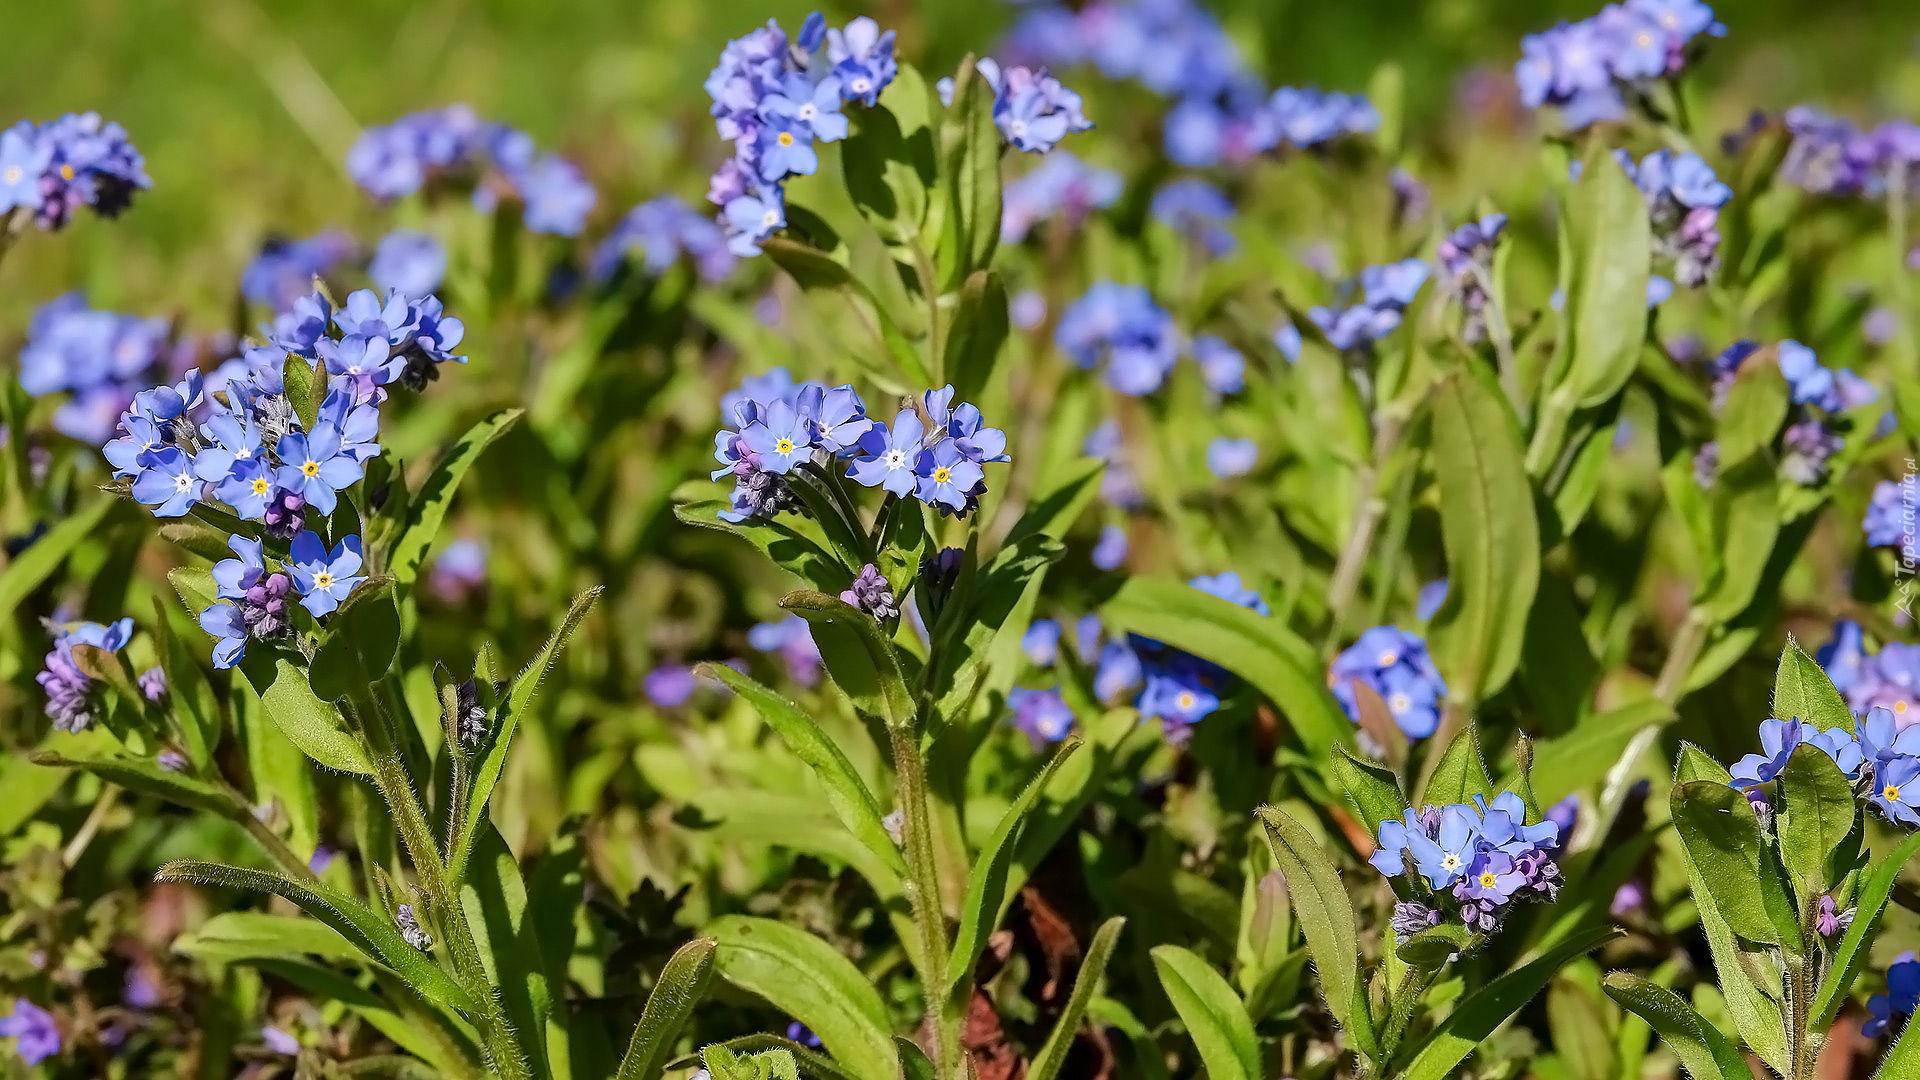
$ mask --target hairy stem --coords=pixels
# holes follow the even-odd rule
[[[947,961],[947,943],[933,843],[926,781],[916,733],[906,726],[889,726],[896,777],[896,797],[901,815],[905,851],[909,874],[906,886],[918,934],[917,951],[932,1038],[937,1077],[961,1077],[957,1040],[950,1038],[953,1032],[945,1002],[944,984]]]

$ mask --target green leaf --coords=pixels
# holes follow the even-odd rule
[[[155,759],[120,756],[93,758],[74,758],[52,752],[36,752],[29,756],[33,764],[46,767],[84,770],[130,790],[154,796],[176,805],[232,818],[237,812],[233,801],[221,790],[206,782],[161,768]]]
[[[1677,994],[1628,971],[1608,974],[1603,982],[1604,992],[1623,1007],[1644,1019],[1659,1035],[1663,1043],[1679,1058],[1692,1080],[1752,1080],[1752,1073],[1739,1049]]]
[[[1025,1080],[1053,1080],[1066,1060],[1083,1018],[1106,969],[1125,923],[1125,918],[1116,916],[1107,920],[1096,932],[1083,959],[1072,990],[1046,1041],[1032,1060]]]
[[[1641,192],[1607,148],[1596,142],[1572,191],[1569,210],[1574,252],[1574,280],[1568,296],[1571,358],[1566,379],[1556,391],[1575,409],[1595,407],[1616,395],[1635,371],[1647,324],[1646,286],[1650,271],[1651,232],[1648,212]]]
[[[1767,569],[1781,525],[1774,465],[1770,453],[1755,453],[1742,464],[1723,470],[1711,493],[1710,509],[1716,545],[1720,555],[1720,569],[1699,601],[1699,606],[1720,623],[1732,620],[1751,603]]]
[[[498,988],[499,999],[512,1028],[512,1037],[521,1049],[534,1078],[548,1078],[552,1073],[545,1042],[552,1010],[554,989],[549,985],[538,932],[527,917],[527,889],[516,859],[497,830],[490,825],[481,832],[475,851],[459,884],[460,901],[489,985]]]
[[[1422,805],[1441,805],[1470,802],[1474,795],[1483,795],[1491,799],[1497,792],[1486,769],[1478,738],[1477,726],[1469,721],[1456,735],[1443,754],[1419,800]]]
[[[989,388],[1002,355],[1010,331],[1008,301],[1004,285],[996,271],[982,268],[969,275],[961,288],[958,306],[946,342],[943,373],[955,388],[955,401],[975,401]]]
[[[1769,448],[1787,420],[1790,404],[1789,387],[1779,368],[1775,347],[1769,346],[1742,364],[1728,389],[1716,430],[1720,465],[1723,469],[1743,463],[1756,453]]]
[[[1874,1075],[1874,1080],[1906,1080],[1920,1074],[1920,1025],[1909,1021],[1902,1026],[1899,1037],[1888,1052]]]
[[[1594,927],[1575,935],[1547,953],[1503,975],[1461,1001],[1424,1042],[1399,1080],[1443,1080],[1454,1075],[1459,1063],[1506,1020],[1529,1002],[1566,963],[1591,951],[1623,933],[1615,927]]]
[[[876,107],[853,111],[852,132],[841,142],[841,155],[847,191],[855,205],[888,245],[899,246],[915,242],[927,208],[927,186],[932,180],[931,145],[924,146],[928,158],[916,162],[900,123],[884,103]]]
[[[899,877],[907,877],[906,865],[885,826],[877,800],[840,748],[799,706],[756,681],[723,665],[701,664],[699,670],[705,676],[719,680],[748,702],[795,756],[805,763],[825,789],[828,802],[844,826]]]
[[[713,970],[717,942],[711,938],[697,938],[679,948],[666,963],[652,990],[614,1080],[654,1080],[670,1054],[676,1040],[704,995]]]
[[[318,419],[318,412],[327,391],[327,376],[316,363],[289,352],[283,361],[282,376],[285,394],[304,430],[313,431]]]
[[[1132,577],[1102,608],[1101,615],[1115,631],[1135,631],[1212,661],[1248,682],[1278,707],[1310,755],[1319,760],[1337,745],[1353,745],[1353,726],[1325,686],[1320,663],[1313,649],[1291,632],[1282,620],[1265,616],[1176,581],[1155,577]]]
[[[1700,781],[1712,781],[1725,785],[1733,785],[1731,773],[1711,755],[1692,743],[1682,742],[1676,762],[1675,779],[1676,783]]]
[[[107,516],[121,504],[116,499],[102,498],[86,504],[56,524],[12,558],[0,575],[0,611],[18,612],[26,600],[66,559],[81,542],[97,534]]]
[[[1539,576],[1539,531],[1518,428],[1502,396],[1468,373],[1457,372],[1441,380],[1432,393],[1432,445],[1449,585],[1447,598],[1431,624],[1429,638],[1434,657],[1446,677],[1451,700],[1470,706],[1504,687],[1518,665]]]
[[[1332,773],[1344,789],[1351,804],[1358,813],[1369,834],[1377,835],[1381,821],[1400,819],[1408,807],[1394,772],[1382,764],[1358,758],[1342,747],[1336,747],[1332,756]]]
[[[1195,1043],[1209,1080],[1259,1080],[1263,1076],[1259,1046],[1251,1021],[1230,984],[1203,959],[1180,946],[1163,945],[1150,950],[1162,986]]]
[[[188,552],[214,562],[233,557],[228,543],[229,535],[201,522],[189,519],[179,519],[160,526],[159,531],[162,538]]]
[[[711,486],[695,480],[675,491],[675,516],[684,523],[737,536],[756,546],[774,563],[821,591],[842,589],[859,568],[849,568],[834,554],[816,522],[797,515],[788,515],[775,519],[754,518],[738,523],[729,522],[717,516],[731,508],[725,500],[695,497],[696,491],[703,492]]]
[[[181,860],[166,864],[154,875],[157,881],[186,882],[208,886],[248,889],[280,895],[332,928],[370,958],[386,964],[429,1000],[465,1012],[475,1011],[476,1005],[464,989],[424,954],[407,944],[394,923],[351,897],[316,882],[300,882],[280,874],[199,861]]]
[[[945,977],[949,994],[959,987],[973,969],[978,953],[1012,900],[1013,890],[1008,887],[1009,867],[1015,852],[1014,835],[1058,769],[1082,745],[1078,738],[1070,738],[1062,742],[1050,760],[1024,788],[1007,810],[971,869]]]
[[[1810,1029],[1824,1031],[1829,1027],[1840,1008],[1847,1002],[1854,982],[1866,965],[1879,928],[1882,912],[1900,874],[1920,851],[1920,832],[1907,836],[1889,853],[1875,862],[1872,874],[1865,879],[1854,899],[1855,918],[1832,953],[1826,977],[1819,987],[1814,999]]]
[[[829,1053],[860,1080],[894,1080],[897,1061],[884,1002],[859,969],[827,943],[795,927],[772,920],[742,916],[727,916],[713,922],[705,932],[719,943],[714,962],[716,972],[735,986],[757,995],[804,1024],[818,1036]]]
[[[1740,790],[1714,781],[1705,780],[1677,784],[1672,793],[1672,819],[1690,859],[1698,871],[1694,887],[1710,894],[1733,933],[1754,942],[1800,948],[1799,925],[1752,806]]]
[[[1048,493],[1030,502],[1003,542],[1003,550],[1013,547],[1030,537],[1045,536],[1061,539],[1098,492],[1106,462],[1097,459],[1081,458],[1067,465],[1067,476]]]
[[[156,595],[154,599],[156,649],[168,689],[167,708],[181,743],[181,748],[196,767],[205,768],[221,738],[222,717],[218,701],[204,671],[175,633],[164,600]]]
[[[1443,923],[1414,934],[1394,950],[1399,959],[1416,968],[1424,970],[1437,970],[1458,954],[1465,954],[1473,944],[1474,935],[1464,925],[1457,923]]]
[[[899,366],[896,373],[868,364],[863,353],[856,353],[856,360],[862,362],[874,376],[900,387],[931,385],[932,377],[914,344],[908,339],[865,283],[854,277],[845,263],[814,247],[783,237],[772,237],[762,242],[762,250],[809,293],[826,293],[848,306],[855,320],[871,328],[877,339],[875,343]],[[795,221],[797,207],[789,203],[788,212],[790,222]]]
[[[497,411],[474,425],[452,446],[445,451],[409,505],[407,518],[385,560],[385,566],[402,587],[414,581],[436,537],[461,481],[487,447],[510,429],[524,412],[516,408]]]
[[[998,243],[1002,213],[1001,140],[993,115],[996,93],[977,69],[975,57],[970,53],[963,58],[954,76],[953,104],[947,110],[940,129],[941,182],[948,199],[940,254],[945,287],[955,288],[976,270],[989,266]]]
[[[1372,1046],[1374,1038],[1359,969],[1359,952],[1352,906],[1336,870],[1318,840],[1284,812],[1268,805],[1257,810],[1277,864],[1288,883],[1292,904],[1320,980],[1327,1009],[1363,1049]]]
[[[1838,727],[1851,735],[1855,733],[1855,720],[1852,711],[1823,668],[1809,656],[1790,638],[1781,655],[1774,685],[1773,716],[1785,719],[1800,719],[1823,731]]]
[[[332,960],[359,960],[365,954],[329,925],[314,918],[253,912],[225,912],[212,917],[192,931],[180,935],[173,944],[173,951],[215,962],[227,963],[276,958],[300,959],[309,956]]]
[[[1804,905],[1837,884],[1853,861],[1845,842],[1855,826],[1859,811],[1852,785],[1832,759],[1816,746],[1803,744],[1795,750],[1780,775],[1780,800],[1775,826],[1781,860]]]
[[[915,722],[916,708],[892,645],[880,624],[869,615],[830,595],[802,591],[786,595],[780,605],[805,617],[830,675],[861,713],[878,717],[894,727],[908,728]]]
[[[483,751],[479,755],[457,837],[448,860],[450,880],[460,881],[481,826],[488,820],[488,801],[504,769],[512,740],[525,710],[573,632],[585,618],[603,589],[597,586],[580,593],[536,657],[514,678],[505,697],[495,709]]]
[[[1612,769],[1636,734],[1647,727],[1663,727],[1678,716],[1669,704],[1650,698],[1581,720],[1569,734],[1535,743],[1531,784],[1541,804],[1550,806],[1570,794],[1588,789]]]
[[[240,670],[259,697],[265,712],[277,728],[308,757],[330,769],[362,775],[372,775],[372,766],[359,739],[341,728],[339,713],[331,704],[318,698],[310,687],[305,673],[286,655],[256,648],[239,663]]]
[[[392,578],[373,578],[357,587],[344,604],[329,616],[325,635],[308,666],[308,681],[316,697],[333,703],[360,692],[381,679],[391,669],[398,652],[401,627]]]

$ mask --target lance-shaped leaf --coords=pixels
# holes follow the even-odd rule
[[[1359,971],[1359,955],[1353,910],[1338,873],[1315,836],[1283,812],[1271,806],[1258,809],[1276,862],[1288,883],[1291,903],[1301,926],[1319,978],[1327,1009],[1370,1057],[1375,1040]]]
[[[713,970],[717,942],[711,938],[696,938],[676,951],[664,967],[649,996],[638,1024],[616,1074],[616,1080],[653,1080],[671,1052],[676,1039],[704,995]]]
[[[1823,668],[1790,638],[1780,657],[1774,688],[1774,716],[1781,718],[1797,718],[1822,731],[1838,727],[1850,734],[1855,733],[1855,721],[1852,711]]]
[[[940,255],[944,287],[958,287],[973,271],[989,266],[999,240],[1002,213],[1001,140],[994,118],[995,90],[978,71],[974,55],[965,55],[955,73],[953,99],[940,126],[940,181],[947,199]]]
[[[331,960],[358,960],[365,954],[327,924],[313,918],[252,912],[225,912],[214,916],[195,930],[181,935],[174,941],[174,951],[212,961],[226,963],[276,958],[299,959],[311,956]]]
[[[1400,819],[1408,806],[1394,772],[1382,764],[1358,758],[1341,748],[1335,748],[1332,757],[1332,770],[1370,835],[1377,835],[1381,821]]]
[[[1449,585],[1447,598],[1433,620],[1428,636],[1437,664],[1447,678],[1449,697],[1470,706],[1504,687],[1518,665],[1539,576],[1539,529],[1517,424],[1499,393],[1464,371],[1442,378],[1432,395],[1432,443]]]
[[[1103,976],[1125,922],[1124,918],[1116,916],[1107,920],[1096,932],[1082,962],[1072,990],[1046,1041],[1032,1060],[1027,1073],[1027,1080],[1054,1080],[1065,1061],[1081,1022]]]
[[[491,415],[477,423],[443,454],[423,485],[410,502],[407,517],[386,560],[388,570],[402,586],[410,584],[416,577],[436,537],[461,481],[487,447],[510,429],[523,413],[521,409],[505,409]]]
[[[471,787],[448,860],[450,877],[456,882],[460,879],[482,824],[488,820],[487,803],[506,765],[511,742],[524,713],[570,637],[589,612],[603,588],[596,586],[578,595],[537,656],[512,680],[509,690],[495,710],[484,747],[473,770]]]
[[[1920,832],[1908,836],[1874,865],[1873,871],[1862,883],[1855,897],[1855,918],[1832,953],[1826,978],[1817,989],[1811,1013],[1810,1030],[1826,1030],[1848,998],[1854,981],[1865,967],[1881,921],[1881,914],[1900,874],[1920,851]]]
[[[877,339],[876,343],[897,366],[898,371],[890,371],[858,352],[855,357],[875,378],[898,387],[929,385],[933,380],[917,350],[864,281],[855,277],[843,261],[817,248],[780,235],[763,241],[761,250],[812,295],[834,298],[848,308],[854,321],[872,328]],[[788,215],[790,225],[798,222],[801,208],[789,202]]]
[[[997,273],[990,269],[981,269],[970,274],[961,288],[959,302],[947,339],[943,372],[955,387],[955,400],[974,401],[989,387],[1003,352],[1010,331],[1008,301],[1005,287]]]
[[[258,695],[266,713],[276,727],[307,756],[329,768],[361,775],[372,775],[372,766],[358,738],[342,729],[338,710],[314,693],[304,672],[287,655],[256,648],[238,665],[249,684]]]
[[[1694,884],[1711,895],[1718,910],[1734,933],[1753,942],[1801,948],[1800,931],[1794,908],[1751,804],[1739,789],[1707,779],[1676,785],[1671,797],[1672,819],[1690,859],[1699,872]]]
[[[539,930],[528,919],[526,886],[517,861],[498,831],[489,824],[482,832],[460,886],[460,901],[489,985],[497,987],[499,999],[533,1075],[540,1080],[552,1076],[546,1042],[553,1005],[553,989],[548,982]],[[570,941],[573,928],[570,923],[564,927]]]
[[[1575,263],[1569,310],[1571,359],[1565,381],[1557,390],[1575,410],[1599,405],[1617,394],[1635,370],[1647,323],[1646,287],[1650,271],[1650,222],[1643,195],[1611,153],[1597,144],[1572,190],[1570,212]]]
[[[1743,363],[1728,388],[1716,430],[1720,466],[1724,468],[1742,463],[1755,453],[1770,446],[1788,417],[1790,402],[1789,387],[1780,370],[1776,349],[1770,345]]]
[[[1476,794],[1490,798],[1497,792],[1486,769],[1479,742],[1477,726],[1469,722],[1456,735],[1443,754],[1419,800],[1420,804],[1441,806],[1454,803],[1469,803]]]
[[[757,995],[804,1024],[818,1036],[828,1052],[859,1080],[894,1080],[897,1059],[888,1024],[888,1013],[879,993],[853,964],[824,941],[793,926],[767,919],[729,915],[712,923],[705,932],[718,942],[714,970],[733,985]]]
[[[841,588],[858,572],[858,567],[847,567],[834,552],[815,520],[797,515],[787,515],[774,519],[756,518],[734,524],[717,516],[730,508],[725,500],[704,497],[712,486],[695,480],[676,490],[674,513],[680,522],[737,536],[753,544],[778,566],[822,591]]]
[[[1437,970],[1455,957],[1468,951],[1474,944],[1475,935],[1460,923],[1443,923],[1414,934],[1396,947],[1395,952],[1399,959],[1413,967],[1424,970]]]
[[[1659,1035],[1663,1043],[1679,1058],[1688,1075],[1696,1080],[1752,1080],[1752,1073],[1739,1049],[1714,1026],[1671,990],[1653,983],[1633,973],[1621,971],[1608,974],[1602,983],[1604,991],[1623,1007],[1645,1020]]]
[[[875,619],[838,598],[815,592],[793,592],[782,599],[781,606],[805,617],[830,675],[861,713],[876,716],[893,726],[906,728],[914,723],[916,709],[891,641]]]
[[[1448,1080],[1469,1053],[1543,989],[1554,973],[1574,958],[1582,956],[1623,932],[1613,927],[1593,927],[1575,935],[1547,953],[1507,973],[1462,1000],[1425,1041],[1401,1076],[1401,1080]]]
[[[1774,463],[1771,454],[1763,451],[1750,456],[1743,464],[1724,469],[1711,492],[1710,511],[1716,546],[1720,554],[1719,570],[1698,601],[1700,607],[1719,622],[1731,621],[1750,605],[1765,575],[1781,525]]]
[[[972,970],[979,951],[1012,900],[1013,890],[1008,887],[1009,867],[1016,851],[1015,836],[1033,805],[1059,768],[1082,745],[1076,737],[1063,742],[1044,768],[1024,788],[1005,813],[969,873],[967,889],[945,977],[951,993]]]
[[[293,353],[288,353],[283,361],[281,374],[286,397],[305,430],[312,431],[316,425],[319,410],[327,391],[328,376],[317,364]]]
[[[1874,1080],[1906,1080],[1920,1074],[1920,1025],[1909,1020],[1902,1028],[1899,1036],[1874,1075]]]
[[[1202,958],[1179,946],[1163,945],[1152,949],[1151,955],[1162,986],[1195,1043],[1209,1080],[1259,1080],[1263,1076],[1259,1046],[1251,1021],[1230,984]]]
[[[29,757],[33,764],[53,768],[82,769],[127,789],[154,796],[182,807],[201,810],[231,818],[237,813],[235,804],[224,792],[207,782],[161,768],[154,759],[119,756],[92,758],[74,758],[51,752],[36,752]]]
[[[117,499],[101,498],[85,505],[50,528],[11,559],[0,574],[0,611],[17,612],[23,603],[84,540],[96,535],[105,519],[121,505]]]
[[[847,191],[857,208],[887,244],[896,246],[914,243],[927,210],[927,187],[933,180],[933,151],[930,133],[916,146],[911,146],[900,121],[883,101],[878,107],[853,111],[853,130],[841,144],[841,156]],[[890,84],[887,93],[897,99],[912,92],[912,88]],[[921,113],[925,113],[924,84],[919,85]]]
[[[466,991],[425,954],[407,944],[395,923],[351,897],[316,882],[300,882],[279,874],[207,862],[181,860],[166,864],[156,874],[156,880],[186,882],[208,886],[248,889],[280,895],[335,930],[369,957],[391,968],[430,1001],[469,1013],[477,1007]]]
[[[879,804],[848,758],[831,738],[799,706],[749,677],[723,665],[701,664],[700,673],[722,682],[755,708],[763,720],[775,730],[789,750],[805,763],[824,787],[829,805],[846,828],[902,879],[908,873],[897,846],[886,829]]]
[[[1860,811],[1851,782],[1819,747],[1803,744],[1796,748],[1779,777],[1779,806],[1775,826],[1781,860],[1804,905],[1838,883],[1858,853],[1859,841],[1855,831]]]
[[[1353,726],[1325,686],[1322,667],[1312,648],[1290,631],[1280,619],[1268,617],[1176,581],[1140,575],[1129,579],[1102,609],[1102,615],[1115,630],[1134,631],[1212,661],[1247,681],[1280,709],[1309,753],[1318,760],[1336,745],[1352,745]]]

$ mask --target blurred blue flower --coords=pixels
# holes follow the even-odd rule
[[[1230,478],[1244,475],[1252,470],[1258,459],[1259,451],[1257,444],[1251,439],[1220,436],[1209,443],[1206,453],[1208,469],[1217,478]]]
[[[1129,549],[1129,542],[1126,530],[1117,525],[1109,524],[1102,527],[1097,541],[1091,553],[1091,560],[1094,566],[1103,571],[1113,571],[1123,565],[1127,557]]]
[[[295,301],[312,293],[314,277],[323,277],[355,254],[356,246],[351,236],[342,230],[330,229],[303,240],[270,239],[263,245],[260,253],[242,273],[241,291],[249,302],[266,305],[276,312],[287,310]]]
[[[389,233],[379,242],[367,272],[377,288],[383,291],[395,291],[411,299],[419,299],[437,290],[444,280],[448,263],[447,251],[433,235],[418,231],[401,229]]]
[[[1055,330],[1055,343],[1077,367],[1093,369],[1105,361],[1105,379],[1116,391],[1138,397],[1158,390],[1178,358],[1178,336],[1170,314],[1154,302],[1145,287],[1099,281],[1065,310]]]
[[[1066,704],[1057,688],[1035,689],[1016,687],[1008,691],[1007,704],[1012,712],[1012,722],[1037,745],[1059,742],[1067,736],[1075,719],[1073,712]]]
[[[1430,619],[1444,603],[1448,592],[1448,579],[1442,578],[1427,583],[1421,587],[1417,599],[1416,616],[1423,621]]]
[[[1222,338],[1203,334],[1195,337],[1192,344],[1194,358],[1199,367],[1203,381],[1214,393],[1226,396],[1240,393],[1245,387],[1245,357]]]
[[[1035,226],[1057,218],[1069,229],[1078,228],[1092,211],[1110,206],[1117,200],[1125,185],[1117,172],[1091,167],[1070,152],[1062,150],[1050,155],[1032,170],[1007,182],[1004,187],[1000,237],[1004,243],[1017,243],[1025,239]]]
[[[11,1013],[0,1017],[0,1038],[10,1037],[17,1040],[14,1045],[15,1052],[28,1067],[34,1067],[59,1053],[62,1045],[59,1030],[51,1014],[23,998],[16,998]]]
[[[1237,245],[1236,237],[1223,226],[1234,219],[1236,211],[1228,196],[1212,185],[1196,178],[1184,178],[1168,183],[1156,192],[1150,205],[1150,212],[1155,219],[1200,242],[1212,254],[1223,255],[1231,252]]]
[[[659,276],[683,256],[690,258],[702,277],[712,282],[724,279],[733,270],[735,255],[729,250],[724,230],[713,221],[697,213],[682,200],[669,194],[639,205],[629,212],[594,251],[590,268],[593,279],[600,283],[611,279],[627,256],[638,251],[642,256],[642,265],[648,276]]]
[[[1032,623],[1022,637],[1022,648],[1029,661],[1039,668],[1050,668],[1058,660],[1058,649],[1062,628],[1055,619],[1039,619]]]
[[[1330,665],[1328,675],[1329,689],[1355,724],[1360,716],[1358,697],[1353,684],[1363,683],[1383,700],[1396,723],[1410,738],[1419,739],[1432,735],[1439,723],[1438,699],[1448,691],[1444,680],[1431,660],[1424,638],[1391,626],[1381,626],[1362,633],[1352,646],[1340,653]]]

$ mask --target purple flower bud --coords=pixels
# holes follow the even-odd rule
[[[1442,916],[1438,910],[1417,901],[1404,901],[1396,904],[1391,919],[1391,928],[1395,935],[1396,943],[1403,943],[1412,936],[1424,930],[1440,924]]]
[[[839,595],[842,601],[871,615],[879,621],[897,617],[900,612],[886,579],[874,564],[866,564],[849,587]]]
[[[1646,885],[1638,881],[1628,881],[1618,887],[1610,905],[1610,914],[1617,919],[1644,908],[1648,898]]]

